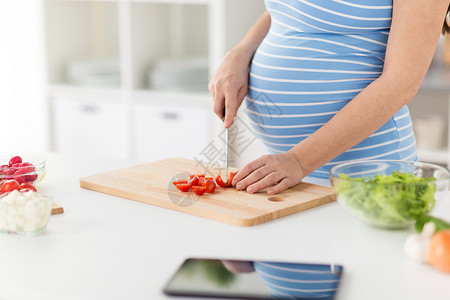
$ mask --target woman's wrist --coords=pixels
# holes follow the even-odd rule
[[[235,59],[240,60],[242,64],[250,65],[250,63],[254,53],[254,51],[251,51],[251,49],[241,46],[238,45],[230,50],[226,53],[226,57],[229,57]]]
[[[302,160],[300,156],[294,148],[293,148],[288,151],[287,150],[287,154],[294,158],[297,163],[298,168],[302,178],[308,175],[312,170],[310,171],[307,170],[304,165],[304,161],[303,163]]]

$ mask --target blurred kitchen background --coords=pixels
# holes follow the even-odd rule
[[[3,42],[0,48],[0,83],[2,108],[0,136],[1,154],[15,154],[53,151],[144,162],[175,156],[203,160],[223,147],[223,129],[221,121],[212,113],[212,102],[207,90],[208,80],[228,49],[237,43],[264,10],[263,0],[105,0],[101,1],[79,0],[10,0],[0,2],[0,34]],[[450,62],[450,39],[442,37],[430,70],[417,96],[410,105],[415,127],[420,160],[446,165],[450,162],[449,142]],[[234,165],[238,167],[265,152],[261,144],[248,129],[240,139],[234,141]],[[239,117],[245,121],[245,115],[241,111]]]

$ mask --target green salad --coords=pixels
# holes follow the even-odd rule
[[[435,202],[434,195],[436,191],[435,178],[431,177],[422,178],[411,173],[406,173],[395,171],[390,175],[378,174],[372,177],[358,178],[351,178],[344,174],[339,177],[343,180],[338,180],[333,184],[338,194],[339,200],[345,204],[351,210],[370,223],[378,225],[387,225],[392,226],[409,224],[420,216],[428,213],[433,209]]]

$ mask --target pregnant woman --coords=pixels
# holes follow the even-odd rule
[[[237,189],[253,193],[270,186],[267,193],[275,194],[301,182],[305,176],[328,178],[328,171],[333,165],[352,160],[384,159],[417,160],[414,135],[407,104],[417,92],[431,62],[441,32],[449,31],[449,0],[376,0],[372,1],[352,0],[265,0],[266,11],[245,36],[225,57],[210,81],[209,89],[215,102],[214,111],[222,119],[224,106],[226,110],[224,126],[229,127],[244,99],[251,124],[271,154],[262,156],[244,166],[235,176],[233,182]]]

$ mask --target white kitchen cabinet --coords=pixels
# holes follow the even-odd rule
[[[127,106],[116,99],[110,99],[107,101],[98,101],[98,99],[74,97],[57,97],[51,100],[52,105],[54,149],[58,152],[74,153],[97,157],[120,159],[127,159],[129,150],[128,147],[128,123]]]
[[[207,107],[197,106],[183,106],[146,104],[134,105],[133,112],[134,134],[136,154],[136,159],[143,162],[163,159],[173,157],[180,157],[190,159],[196,159],[211,139],[212,130],[211,125],[211,112]]]
[[[88,144],[96,142],[91,137],[108,129],[116,136],[118,149],[111,150],[111,155],[136,160],[150,160],[170,156],[183,156],[191,158],[193,154],[207,146],[202,144],[211,140],[216,140],[222,129],[217,122],[210,105],[211,99],[207,91],[207,83],[201,92],[158,91],[152,90],[148,83],[149,70],[161,59],[206,58],[209,75],[216,69],[226,52],[238,42],[265,10],[263,0],[48,0],[42,0],[45,8],[48,84],[48,90],[54,109],[67,113],[67,119],[53,113],[53,150],[85,153]],[[74,85],[67,74],[68,66],[79,59],[113,60],[119,63],[120,75],[116,85],[94,86]],[[113,107],[123,106],[122,114],[116,116],[118,123],[111,126],[95,123],[89,114],[98,113],[104,124],[108,124],[114,111]],[[174,136],[176,132],[188,133],[188,127],[200,123],[202,130],[195,130],[195,139],[199,141],[197,146],[187,135]],[[101,112],[74,111],[77,101],[88,107],[96,107]],[[111,94],[118,98],[106,105]],[[109,145],[96,145],[101,151]],[[79,126],[68,126],[76,122],[84,124]],[[107,141],[110,133],[104,133],[104,137]],[[110,114],[101,114],[105,108]],[[76,102],[65,101],[67,97]],[[181,144],[185,151],[178,150]],[[154,143],[153,139],[158,139],[160,143]],[[92,125],[92,132],[86,129]],[[115,100],[118,106],[112,105]]]

